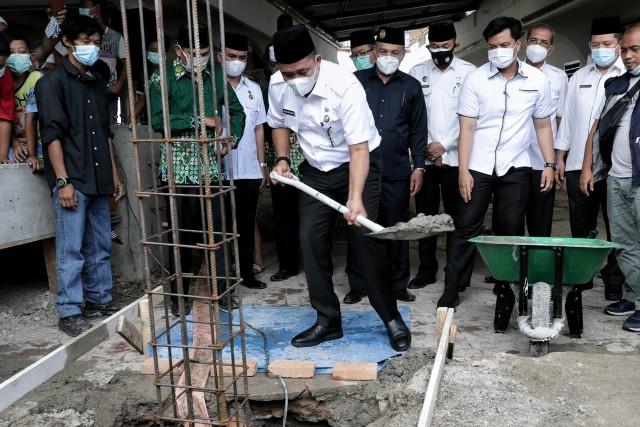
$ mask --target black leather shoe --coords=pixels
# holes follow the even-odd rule
[[[416,300],[415,296],[405,289],[405,290],[398,291],[394,291],[395,298],[399,301],[408,302],[412,302]]]
[[[177,298],[172,298],[171,308],[171,312],[173,316],[178,317],[180,316],[179,311],[179,304]],[[187,303],[187,299],[185,298],[184,300],[184,304],[185,316],[189,315],[191,312],[191,308]]]
[[[242,284],[248,288],[253,289],[264,289],[268,286],[263,282],[257,279],[252,280],[254,281],[243,281]]]
[[[410,281],[408,285],[408,289],[418,289],[423,288],[431,284],[436,283],[436,275],[418,273],[415,278]]]
[[[239,303],[237,299],[233,296],[229,297],[225,296],[220,301],[220,308],[224,311],[234,310],[238,308],[239,307]]]
[[[331,327],[324,326],[317,323],[310,328],[298,334],[291,340],[291,344],[296,347],[312,347],[326,341],[335,340],[339,339],[343,337],[343,332],[341,326]]]
[[[351,289],[345,296],[343,300],[344,304],[354,304],[360,302],[367,293],[362,291],[355,290]]]
[[[390,342],[391,346],[397,351],[405,351],[409,349],[411,342],[411,334],[405,323],[401,317],[399,317],[385,323],[385,325]]]
[[[92,325],[80,315],[74,315],[67,317],[59,319],[58,326],[59,329],[71,337],[75,337],[90,329]]]
[[[114,301],[104,304],[98,304],[92,303],[87,301],[82,309],[82,316],[86,318],[94,318],[104,316],[109,316],[119,311],[125,307],[124,303],[119,303]]]
[[[297,275],[298,274],[297,270],[296,272],[289,271],[284,269],[280,269],[274,274],[270,277],[270,280],[274,282],[287,280],[289,278]]]

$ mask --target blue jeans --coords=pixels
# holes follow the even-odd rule
[[[622,246],[616,253],[618,264],[625,276],[624,289],[624,299],[631,302],[635,303],[635,309],[640,311],[640,187],[632,187],[632,178],[617,178],[609,176],[607,180],[607,199],[612,241]]]
[[[56,215],[56,266],[57,294],[56,307],[60,318],[80,314],[84,297],[90,303],[103,304],[111,302],[112,274],[110,258],[111,252],[111,232],[108,196],[87,196],[77,190],[78,206],[73,210],[64,208],[59,204],[58,189],[53,190],[53,204]]]

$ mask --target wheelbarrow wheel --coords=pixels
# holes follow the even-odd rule
[[[549,353],[549,341],[529,341],[529,350],[530,356],[534,357],[538,357],[546,355]]]

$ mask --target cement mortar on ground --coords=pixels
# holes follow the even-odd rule
[[[397,240],[415,240],[453,231],[454,225],[452,217],[446,214],[442,214],[429,216],[423,214],[419,214],[406,222],[400,222],[381,231],[375,233],[371,233],[370,236],[382,239]]]

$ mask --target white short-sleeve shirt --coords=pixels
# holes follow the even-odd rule
[[[568,151],[565,171],[581,171],[587,137],[593,124],[593,119],[599,106],[603,104],[605,95],[604,84],[609,78],[616,77],[627,72],[622,61],[619,57],[608,71],[603,75],[593,63],[581,68],[573,75],[569,81],[562,118],[554,146],[559,150]]]
[[[472,170],[489,175],[495,173],[499,176],[504,176],[511,167],[531,167],[528,153],[530,124],[533,118],[547,118],[551,116],[552,110],[550,87],[544,74],[539,70],[519,60],[519,70],[511,80],[505,79],[496,67],[488,62],[469,74],[462,86],[458,108],[458,115],[467,117],[476,118],[477,122],[468,166]]]
[[[468,74],[477,68],[472,64],[455,56],[447,69],[441,70],[430,60],[414,66],[409,73],[420,82],[427,110],[428,126],[428,143],[437,142],[441,143],[445,150],[442,159],[444,164],[451,166],[458,166],[458,154],[459,122],[457,114],[458,101],[462,85]],[[433,164],[428,159],[426,164]]]
[[[353,74],[346,72],[333,62],[321,60],[317,83],[307,98],[298,96],[283,78],[281,72],[276,72],[271,78],[269,88],[269,109],[266,120],[271,128],[287,128],[296,133],[305,158],[311,166],[325,172],[332,170],[349,161],[349,145],[367,142],[370,152],[379,147],[381,139],[379,135],[362,86]]]
[[[568,84],[568,78],[566,73],[560,69],[546,63],[539,69],[546,75],[551,91],[551,102],[553,112],[551,116],[551,124],[554,141],[556,140],[558,127],[556,117],[562,117],[562,110],[564,105]],[[529,152],[532,168],[535,170],[543,170],[545,162],[538,142],[533,121],[531,121],[530,132],[530,141]]]
[[[266,112],[260,85],[244,76],[241,76],[239,84],[234,89],[236,95],[239,101],[242,105],[246,116],[243,135],[236,149],[232,150],[231,154],[226,156],[227,166],[227,172],[230,165],[234,180],[243,179],[263,179],[262,170],[257,154],[257,149],[255,131],[256,126],[266,123]],[[231,159],[231,165],[228,164]]]

